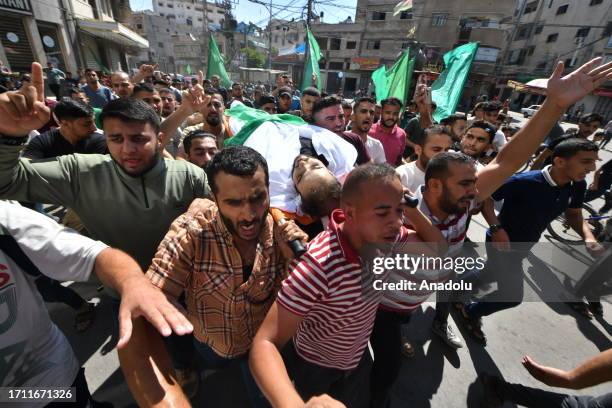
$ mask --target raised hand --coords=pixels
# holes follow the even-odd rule
[[[204,90],[202,86],[198,84],[194,86],[190,89],[182,92],[182,101],[181,108],[186,109],[191,113],[199,111],[202,107],[205,98]]]
[[[50,119],[50,109],[44,103],[44,84],[42,67],[39,63],[33,62],[31,70],[32,85],[23,88],[18,91],[6,92],[0,95],[0,134],[8,136],[26,136],[30,131],[38,129],[44,126]]]
[[[558,108],[565,110],[588,94],[592,92],[599,86],[608,80],[612,80],[612,62],[603,65],[599,65],[601,58],[595,58],[569,74],[561,78],[564,67],[563,62],[558,62],[554,72],[548,80],[547,91],[547,98],[556,104]]]

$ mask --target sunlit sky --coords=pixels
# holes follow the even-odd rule
[[[357,0],[321,0],[320,2],[314,1],[314,10],[318,15],[322,10],[324,13],[323,22],[328,23],[334,23],[345,20],[349,16],[354,20]],[[235,0],[233,8],[233,12],[238,22],[251,22],[262,27],[266,26],[269,18],[269,12],[268,7],[253,3],[247,0]],[[273,18],[277,18],[289,20],[292,18],[300,19],[305,12],[306,0],[273,0]],[[133,10],[139,10],[152,9],[152,0],[130,0],[130,4]]]

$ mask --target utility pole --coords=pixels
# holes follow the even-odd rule
[[[310,23],[312,11],[312,6],[313,0],[308,0],[307,3],[307,17],[306,21],[307,23],[307,27],[310,27]]]
[[[203,70],[204,76],[206,76],[208,64],[208,36],[209,30],[208,32],[207,11],[207,0],[202,0],[203,6],[203,32],[202,36],[203,42],[203,48],[202,46],[203,52]],[[204,84],[199,84],[202,85]]]

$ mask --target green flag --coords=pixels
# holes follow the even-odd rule
[[[437,104],[437,108],[433,115],[434,120],[439,121],[455,113],[456,108],[460,98],[479,44],[478,42],[463,45],[452,50],[446,53],[443,58],[445,66],[444,70],[432,85],[432,101]]]
[[[190,64],[187,64],[185,68],[185,71],[187,75],[191,75],[192,74],[192,70]]]
[[[386,67],[383,65],[373,72],[371,76],[372,81],[375,86],[376,101],[378,104],[382,100],[386,98],[389,92],[386,74]]]
[[[388,71],[384,65],[372,73],[371,77],[375,87],[376,99],[377,103],[389,97],[395,97],[401,100],[404,105],[406,102],[413,72],[415,59],[409,59],[409,49],[402,55]]]
[[[307,28],[308,48],[308,52],[307,57],[305,62],[305,66],[301,89],[302,91],[306,88],[311,86],[312,82],[312,76],[314,73],[317,77],[317,89],[321,90],[321,78],[319,66],[319,61],[321,57],[320,49],[317,41],[314,36],[311,32],[309,28]]]
[[[223,57],[220,53],[216,43],[212,35],[210,36],[209,45],[206,78],[210,79],[214,75],[218,75],[220,78],[220,84],[228,89],[231,85],[231,82],[227,73],[225,69]]]
[[[386,72],[388,87],[389,91],[387,97],[396,97],[405,105],[408,97],[408,93],[414,68],[415,58],[409,59],[409,50],[406,50],[400,58],[393,66],[391,69]]]

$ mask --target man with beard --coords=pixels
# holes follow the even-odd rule
[[[133,99],[118,99],[110,102],[102,112],[102,121],[110,155],[65,155],[53,160],[32,161],[19,158],[29,132],[48,120],[50,113],[42,102],[44,86],[40,64],[32,63],[33,86],[10,95],[0,94],[0,110],[5,117],[0,123],[0,133],[4,142],[0,143],[0,198],[56,204],[73,209],[82,221],[91,237],[123,250],[135,258],[143,269],[147,269],[158,245],[173,220],[185,211],[193,199],[208,196],[208,188],[204,171],[186,162],[166,161],[160,157],[159,117],[146,103]],[[14,105],[23,102],[19,107]]]
[[[134,86],[130,79],[128,74],[122,71],[115,71],[111,76],[111,83],[112,89],[116,96],[120,98],[127,98],[131,97],[134,89]]]
[[[373,119],[375,111],[375,101],[373,98],[365,97],[361,97],[354,102],[352,110],[351,123],[351,131],[346,133],[353,133],[360,137],[365,146],[368,153],[374,163],[379,164],[386,162],[386,159],[383,146],[381,142],[368,135],[373,123]]]
[[[495,127],[491,124],[489,122],[477,120],[470,125],[463,135],[459,147],[463,153],[473,158],[478,164],[482,160],[486,152],[491,148],[493,140],[497,131]]]
[[[367,163],[371,161],[370,157],[361,138],[353,133],[345,133],[345,119],[341,100],[334,96],[329,96],[321,99],[316,102],[313,108],[313,112],[312,117],[314,125],[324,128],[338,135],[351,144],[357,150],[357,159],[356,164],[359,165]]]
[[[194,346],[201,359],[200,369],[223,369],[237,360],[241,366],[247,392],[253,406],[261,406],[260,393],[249,371],[247,359],[253,338],[273,302],[286,274],[286,267],[293,256],[286,242],[293,240],[305,241],[308,237],[291,221],[278,228],[269,213],[268,170],[265,159],[253,149],[241,145],[224,149],[215,156],[207,168],[214,200],[195,200],[187,213],[176,219],[159,247],[146,276],[171,299],[176,300],[184,293],[186,297],[187,315],[194,326]],[[172,369],[168,366],[154,367],[149,361],[149,356],[154,356],[155,362],[162,361],[163,347],[158,346],[160,339],[149,324],[141,320],[135,322],[133,334],[127,350],[129,358],[124,368],[127,381],[134,395],[144,397],[138,400],[139,405],[145,405],[159,387],[165,388],[165,377]],[[167,401],[171,401],[173,396],[166,393]],[[220,281],[219,276],[230,276]]]
[[[219,151],[216,142],[216,137],[212,134],[197,130],[192,132],[183,140],[183,144],[188,162],[190,162],[201,168],[205,168],[212,159]]]
[[[506,232],[511,242],[536,243],[549,223],[564,212],[567,222],[584,240],[587,251],[594,257],[603,252],[603,248],[594,237],[589,224],[585,222],[581,211],[587,186],[585,179],[587,174],[595,170],[598,157],[598,148],[596,144],[588,140],[573,138],[559,143],[553,153],[553,164],[542,169],[514,175],[501,186],[492,196],[495,200],[504,200],[499,216],[500,224],[487,232],[487,241],[491,241],[491,235],[500,229]],[[531,252],[527,248],[514,248],[509,251],[500,251],[488,246],[486,272],[493,273],[497,282],[497,290],[488,294],[477,301],[463,306],[461,310],[463,321],[474,336],[486,345],[486,337],[483,331],[481,318],[519,305],[522,301],[523,285],[522,260]],[[589,307],[596,310],[602,307],[600,303],[587,304],[579,302],[571,305],[578,311],[588,316],[592,317]]]
[[[206,90],[203,98],[203,102],[195,107],[202,115],[205,121],[199,124],[187,127],[183,131],[184,136],[195,130],[203,130],[214,135],[217,139],[217,145],[219,149],[223,148],[225,139],[232,136],[232,134],[224,115],[224,108],[223,97],[218,93],[214,91]],[[183,114],[185,118],[195,111],[193,106],[190,113],[188,108]]]
[[[542,106],[536,113],[488,165],[477,170],[475,161],[464,153],[449,152],[441,153],[431,159],[427,166],[425,174],[425,184],[416,190],[415,194],[419,201],[419,209],[437,225],[449,244],[448,256],[455,256],[461,248],[466,236],[469,212],[486,199],[520,168],[537,149],[557,120],[567,108],[612,76],[612,63],[596,67],[601,58],[596,58],[565,77],[560,77],[563,70],[563,64],[559,63],[548,81],[547,98]],[[454,348],[462,347],[462,342],[447,322],[450,310],[449,293],[437,292],[436,314],[432,329],[445,343]],[[504,229],[497,225],[491,225],[492,241],[497,233],[504,235]],[[402,305],[398,304],[396,311],[402,312]],[[517,225],[525,225],[521,219]],[[453,279],[452,274],[448,278]]]
[[[133,93],[133,97],[140,100],[144,102],[148,105],[153,109],[160,119],[162,118],[162,111],[163,105],[162,100],[158,91],[155,87],[148,83],[140,83],[134,87]]]
[[[402,158],[406,144],[406,132],[396,125],[398,124],[400,111],[402,107],[402,103],[399,99],[392,97],[381,101],[382,111],[380,122],[374,124],[370,130],[369,135],[381,142],[384,148],[387,163],[393,166],[399,166],[402,162]]]
[[[102,108],[109,102],[115,98],[111,90],[105,86],[101,85],[97,74],[95,70],[89,69],[85,69],[85,76],[87,81],[87,85],[82,88],[85,93],[89,99],[92,107],[98,108]]]
[[[425,130],[425,134],[420,143],[415,146],[415,152],[417,155],[417,160],[402,165],[397,167],[396,171],[400,177],[403,186],[412,192],[416,192],[419,186],[425,184],[425,172],[427,165],[432,158],[438,154],[450,150],[452,143],[452,138],[446,129],[440,126],[433,126]]]
[[[449,132],[453,140],[453,142],[459,144],[465,131],[467,127],[467,117],[464,115],[454,114],[444,119],[444,125]]]

